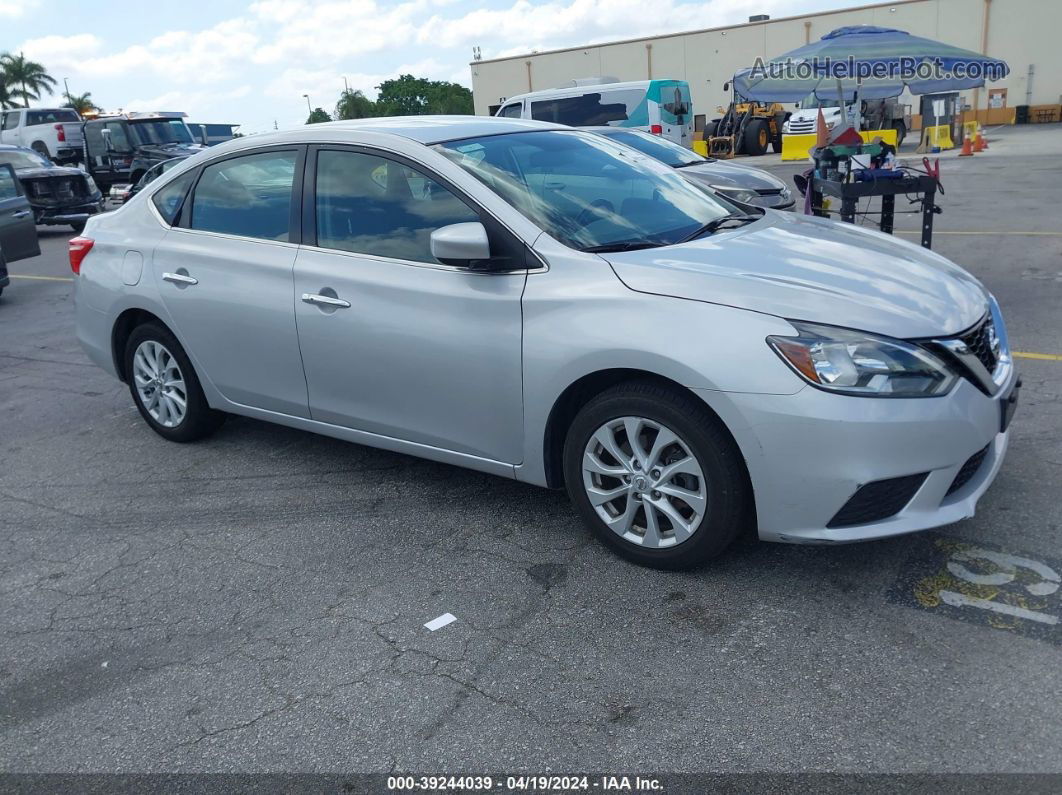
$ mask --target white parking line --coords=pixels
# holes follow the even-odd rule
[[[456,621],[456,617],[449,613],[446,613],[424,624],[424,627],[433,632],[450,624]]]
[[[967,596],[967,595],[943,589],[939,594],[942,601],[949,605],[957,607],[970,606],[989,610],[1019,618],[1035,621],[1051,625],[1059,624],[1059,618],[1043,613],[985,599]]]

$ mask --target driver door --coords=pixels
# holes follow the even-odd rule
[[[12,167],[7,164],[0,164],[0,263],[5,261],[9,263],[39,255],[40,250],[33,213]]]

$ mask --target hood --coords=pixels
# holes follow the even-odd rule
[[[784,182],[768,172],[754,167],[718,161],[713,161],[685,167],[678,169],[679,173],[688,179],[707,185],[741,188],[758,191],[769,190],[779,190],[787,186]]]
[[[135,154],[140,157],[149,157],[153,159],[163,160],[180,157],[189,157],[203,150],[204,146],[197,144],[184,144],[175,143],[171,144],[150,144],[138,146]]]
[[[769,211],[760,220],[749,225],[676,246],[604,255],[622,282],[632,290],[721,304],[783,317],[857,329],[899,338],[915,338],[953,335],[972,327],[987,311],[987,293],[975,278],[943,257],[906,241],[848,224],[814,217]]]
[[[79,168],[73,167],[67,167],[54,166],[50,167],[28,167],[15,170],[19,179],[31,179],[57,177],[86,176],[85,172]]]

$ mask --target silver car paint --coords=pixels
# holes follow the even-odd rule
[[[743,453],[755,488],[761,536],[776,540],[845,541],[919,529],[966,516],[993,478],[1006,446],[1006,434],[998,434],[999,403],[963,382],[944,398],[897,400],[844,397],[808,387],[764,343],[765,336],[794,332],[781,314],[908,337],[950,334],[969,326],[984,312],[985,293],[973,278],[944,259],[890,238],[821,220],[793,219],[779,212],[743,230],[723,233],[693,245],[602,256],[574,251],[556,242],[454,163],[421,143],[552,125],[525,120],[463,119],[400,119],[331,124],[232,141],[188,159],[116,212],[92,218],[85,234],[97,241],[75,286],[78,336],[92,360],[115,373],[110,334],[124,309],[148,310],[173,329],[195,365],[209,403],[217,409],[545,485],[547,481],[544,439],[551,410],[566,389],[585,376],[615,367],[657,374],[690,388],[725,421]],[[447,178],[533,248],[547,266],[519,274],[475,274],[355,255],[368,269],[352,272],[348,254],[277,244],[267,265],[269,300],[256,299],[250,270],[237,281],[245,290],[207,297],[213,311],[186,309],[181,302],[215,278],[211,260],[232,244],[227,258],[254,265],[263,255],[256,241],[172,238],[149,201],[152,194],[187,169],[222,155],[276,143],[351,142],[406,156]],[[828,532],[823,524],[862,481],[926,470],[934,471],[919,494],[926,500],[884,523]],[[931,493],[984,444],[992,444],[992,462],[948,504],[930,511]],[[244,336],[233,346],[234,314],[280,346],[277,389],[254,377],[237,385],[226,364],[272,372],[275,351]],[[281,339],[293,323],[312,349],[302,351],[310,392],[303,398],[291,380],[291,347]],[[337,294],[351,290],[351,308],[327,313],[297,297],[332,285]],[[122,283],[122,262],[129,249],[145,253],[145,277],[132,286]],[[182,265],[200,284],[185,289],[160,279],[162,272]],[[294,253],[287,312],[278,309],[287,259]],[[413,304],[400,324],[391,315],[404,300]],[[428,299],[432,292],[443,295],[455,314]],[[252,306],[265,307],[269,319],[255,318]],[[370,376],[359,381],[353,368],[365,366]],[[207,328],[188,332],[192,317]],[[189,256],[179,263],[173,245]],[[360,290],[373,296],[359,305]],[[199,246],[214,247],[203,259]],[[310,404],[322,394],[318,413]]]

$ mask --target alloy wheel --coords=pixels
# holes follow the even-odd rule
[[[627,416],[609,420],[593,433],[585,446],[582,463],[583,485],[587,496],[596,513],[611,530],[624,539],[645,548],[663,548],[675,546],[688,540],[700,527],[708,508],[707,486],[701,466],[688,444],[669,428],[658,422],[642,417]]]
[[[154,340],[146,340],[137,347],[133,357],[133,376],[138,397],[145,410],[157,422],[165,428],[175,428],[184,420],[187,410],[187,388],[177,360],[164,345]]]

